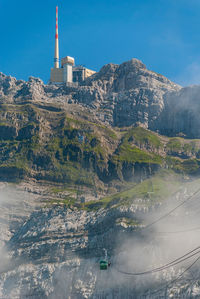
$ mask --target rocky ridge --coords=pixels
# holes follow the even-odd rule
[[[181,172],[197,174],[199,167],[199,158],[200,144],[198,140],[188,140],[180,137],[198,137],[199,131],[198,118],[193,115],[199,109],[195,108],[188,109],[191,98],[198,105],[198,86],[193,93],[194,88],[183,89],[163,76],[147,70],[144,64],[136,59],[133,59],[120,65],[109,64],[105,66],[97,73],[83,82],[82,86],[70,87],[63,85],[44,85],[40,79],[31,77],[27,82],[0,74],[0,162],[0,180],[12,180],[28,178],[66,183],[74,185],[97,186],[97,190],[107,192],[109,188],[118,188],[126,182],[133,181],[137,182],[148,177],[162,167],[169,167]],[[182,107],[180,103],[186,91],[188,94],[188,99]],[[164,137],[150,131],[151,129],[174,138]],[[186,119],[182,121],[186,114]]]
[[[28,82],[22,81],[0,73],[0,103],[5,104],[18,104],[33,103],[39,106],[49,106],[45,108],[50,111],[59,111],[63,109],[74,115],[81,115],[88,116],[96,122],[100,122],[112,126],[119,127],[130,126],[140,124],[146,128],[170,136],[175,136],[181,133],[190,138],[200,138],[198,117],[199,105],[199,87],[195,86],[183,88],[157,73],[147,70],[146,66],[140,61],[136,59],[133,59],[120,65],[112,64],[106,65],[98,72],[86,80],[81,85],[74,87],[50,85],[45,85],[40,79],[31,77]],[[183,118],[186,120],[184,123]]]
[[[87,108],[96,118],[113,126],[129,126],[141,122],[148,129],[149,123],[153,123],[162,111],[164,105],[164,101],[163,97],[166,92],[177,91],[181,88],[163,76],[148,70],[143,63],[136,59],[133,59],[120,65],[109,64],[104,66],[100,71],[84,81],[82,85],[74,88],[65,86],[45,85],[41,80],[32,77],[26,82],[1,74],[0,79],[1,103],[19,103],[28,101],[45,103],[46,102],[54,104],[57,103],[62,104],[75,103]],[[68,104],[67,109],[71,110]]]

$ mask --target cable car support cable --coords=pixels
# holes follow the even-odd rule
[[[198,256],[198,258],[191,264],[180,274],[174,279],[172,280],[168,283],[164,285],[163,286],[162,288],[158,289],[153,292],[152,292],[148,295],[153,295],[163,290],[164,290],[172,284],[176,282],[178,280],[189,270],[197,263],[200,258],[200,256]]]
[[[149,224],[143,228],[141,229],[146,229],[152,226],[168,216],[180,207],[184,205],[186,202],[190,200],[196,195],[200,192],[200,188],[198,189],[196,189],[198,190],[191,195],[191,196],[186,199],[181,203],[165,214],[153,222]]]
[[[133,272],[128,272],[121,270],[117,268],[116,267],[117,272],[118,272],[122,274],[133,276],[138,276],[142,275],[151,274],[158,272],[160,272],[164,270],[174,266],[187,260],[198,254],[200,254],[200,246],[198,246],[198,247],[190,251],[184,255],[176,259],[171,262],[164,265],[160,267],[155,268],[147,271],[141,272],[131,273]],[[196,251],[198,252],[195,252]]]

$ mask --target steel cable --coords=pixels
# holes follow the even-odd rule
[[[196,195],[200,192],[200,187],[199,189],[189,197],[182,202],[171,210],[165,214],[163,215],[159,218],[153,222],[149,224],[142,228],[140,229],[147,229],[149,228],[160,221],[165,218],[171,214],[180,207],[184,205],[184,204],[190,200]]]
[[[194,227],[196,228],[186,229],[188,230],[173,231],[167,231],[169,232],[165,231],[156,232],[156,234],[172,234],[185,233],[189,232],[196,231],[200,230],[200,227]]]
[[[162,288],[158,289],[153,292],[152,292],[149,294],[147,295],[153,295],[161,291],[166,289],[167,288],[172,284],[174,283],[178,280],[189,270],[197,263],[200,258],[200,257],[199,255],[197,259],[195,259],[195,260],[191,265],[190,263],[190,267],[189,265],[182,273],[177,276],[179,277],[177,277],[169,282],[170,283],[165,284]]]
[[[164,265],[160,267],[155,268],[147,271],[142,272],[138,272],[134,273],[121,270],[116,268],[116,270],[120,273],[127,275],[136,276],[150,274],[162,271],[169,268],[174,266],[185,261],[198,254],[199,252],[200,254],[200,246],[198,246],[198,247],[190,251],[184,255],[176,259],[171,262]],[[196,251],[198,252],[195,252]]]

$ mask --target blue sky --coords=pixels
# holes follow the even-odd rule
[[[103,65],[110,62],[119,64],[134,57],[143,61],[148,68],[164,75],[182,85],[195,84],[200,84],[200,0],[194,0],[89,0],[63,1],[57,0],[25,0],[0,0],[0,15],[1,25],[0,34],[1,38],[0,55],[0,71],[8,75],[14,76],[18,79],[27,80],[30,75],[38,77],[47,82],[50,75],[50,69],[53,65],[55,26],[55,6],[59,6],[59,34],[60,58],[69,55],[75,57],[76,64],[83,64],[90,68],[98,71]]]

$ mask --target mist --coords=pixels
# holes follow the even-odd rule
[[[15,198],[13,197],[13,193],[12,188],[8,187],[8,185],[1,182],[0,187],[0,237],[0,272],[4,271],[5,270],[9,267],[9,262],[10,260],[8,252],[6,248],[6,243],[10,238],[11,237],[10,226],[9,222],[12,215],[12,211],[13,207],[15,204]]]
[[[118,234],[115,248],[112,253],[108,247],[102,248],[102,259],[107,259],[111,262],[111,266],[105,271],[99,270],[99,263],[100,257],[95,258],[92,256],[89,258],[84,258],[80,260],[81,267],[74,272],[70,272],[62,266],[61,269],[55,271],[54,275],[57,285],[49,298],[57,298],[58,294],[62,299],[74,294],[75,298],[79,298],[77,294],[85,294],[83,298],[107,298],[106,296],[110,296],[109,298],[160,298],[159,296],[167,292],[169,296],[175,291],[181,295],[181,298],[188,298],[184,288],[190,287],[191,293],[196,286],[194,282],[198,281],[200,260],[196,261],[200,254],[200,248],[194,256],[178,264],[160,271],[153,273],[141,275],[127,275],[121,272],[138,273],[145,272],[165,265],[179,258],[200,245],[199,241],[200,223],[199,215],[200,209],[200,191],[193,198],[192,195],[200,187],[196,181],[183,184],[182,188],[173,196],[167,199],[147,212],[137,215],[137,212],[132,215],[142,225],[129,233],[123,231]],[[167,216],[150,226],[149,225],[168,213],[184,201],[185,203]],[[73,257],[75,261],[80,259],[79,255]],[[188,269],[192,264],[192,268]],[[113,241],[115,237],[113,234]]]
[[[32,194],[32,196],[27,192],[20,189],[18,185],[4,183],[0,183],[0,272],[4,272],[11,269],[15,267],[15,262],[12,256],[12,252],[7,248],[7,244],[14,234],[18,229],[24,223],[31,213],[34,207],[34,199]]]
[[[137,273],[144,272],[160,267],[173,261],[200,245],[199,241],[200,221],[199,217],[200,207],[200,192],[193,197],[190,196],[200,187],[198,181],[183,183],[182,189],[171,197],[161,203],[155,202],[152,207],[144,200],[144,205],[150,209],[135,209],[129,216],[140,224],[130,230],[119,229],[113,232],[109,232],[108,238],[113,246],[112,250],[106,245],[107,231],[99,229],[100,235],[93,226],[100,220],[105,221],[106,214],[97,213],[93,214],[77,211],[64,211],[63,207],[42,209],[31,217],[34,221],[29,222],[32,204],[34,200],[33,195],[10,186],[6,185],[0,190],[1,231],[0,269],[9,275],[7,281],[4,277],[7,287],[8,294],[6,298],[10,296],[9,290],[15,291],[21,289],[26,299],[35,294],[40,298],[92,298],[103,298],[109,294],[113,298],[145,298],[141,296],[152,298],[157,297],[153,294],[163,288],[168,288],[168,296],[172,290],[190,285],[192,290],[192,284],[198,280],[199,266],[199,260],[189,270],[183,273],[200,255],[200,252],[193,257],[179,264],[154,273],[134,276],[127,275],[121,272]],[[19,247],[22,253],[20,263],[15,264],[15,259],[12,255],[12,251],[7,250],[6,244],[19,229],[21,230],[21,237],[26,242],[26,237],[44,229],[45,236],[50,235],[46,241],[40,240],[40,235],[37,235],[36,246],[37,253],[41,251],[41,258],[35,255],[29,257],[21,244]],[[91,228],[95,232],[91,240],[78,236],[68,240],[68,233],[73,234],[77,232],[76,228],[81,223],[87,223],[86,217],[93,217]],[[99,260],[108,258],[112,265],[105,271],[100,271],[99,266]],[[15,268],[15,283],[9,283],[9,276]],[[28,239],[29,245],[34,255],[34,240]],[[186,202],[167,216],[163,217],[184,201]],[[73,218],[78,224],[73,226],[69,226]],[[36,290],[32,282],[37,276]],[[67,238],[61,239],[62,233],[67,234]],[[86,251],[91,245],[95,250]],[[138,201],[133,200],[133,204],[138,205]],[[26,281],[25,286],[21,285],[22,281]]]
[[[198,279],[197,267],[200,263],[200,260],[189,270],[183,273],[200,255],[200,250],[191,258],[179,264],[154,273],[133,276],[124,274],[118,272],[141,273],[160,267],[173,261],[199,246],[200,218],[199,219],[200,205],[200,192],[193,198],[191,198],[192,193],[188,194],[184,186],[183,189],[172,198],[170,198],[154,211],[146,214],[140,221],[148,228],[137,228],[134,234],[134,231],[131,237],[124,239],[123,244],[119,238],[119,246],[115,250],[116,254],[113,262],[115,265],[114,270],[119,278],[124,280],[124,287],[126,287],[126,280],[129,279],[134,287],[135,290],[142,294],[146,292],[150,294],[157,289],[173,286],[173,279],[175,284],[187,278]],[[161,217],[167,214],[186,199],[188,199],[188,201],[165,218]],[[200,187],[195,185],[193,193]],[[155,222],[156,224],[148,225]],[[157,222],[158,218],[162,218]]]

